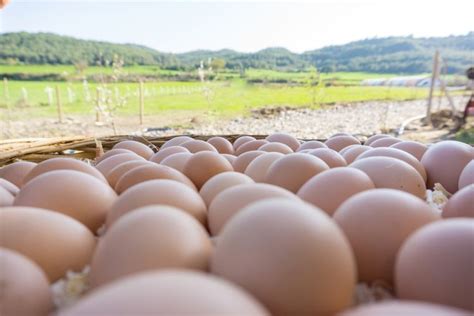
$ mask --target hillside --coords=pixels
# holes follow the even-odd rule
[[[122,57],[126,65],[155,65],[165,69],[174,69],[183,70],[196,68],[202,59],[219,58],[225,60],[225,67],[229,69],[253,68],[298,71],[314,65],[323,72],[342,71],[352,72],[357,71],[366,72],[412,74],[430,72],[433,53],[436,49],[440,49],[443,57],[447,62],[449,73],[460,73],[474,64],[474,32],[459,36],[429,38],[395,37],[367,39],[336,46],[331,46],[299,54],[294,53],[284,48],[267,48],[254,53],[242,53],[227,49],[216,51],[201,50],[178,54],[163,53],[144,46],[128,44],[115,44],[104,42],[84,40],[48,33],[29,33],[22,32],[0,34],[0,64],[20,63],[25,64],[72,64],[85,61],[90,65],[108,65],[115,55]]]

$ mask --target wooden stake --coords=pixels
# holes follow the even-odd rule
[[[5,76],[3,79],[3,83],[4,97],[6,102],[8,103],[9,99],[8,82],[8,80]]]
[[[143,81],[140,81],[139,84],[139,113],[140,125],[143,125],[144,113],[144,85]]]
[[[57,103],[58,117],[60,123],[64,122],[63,121],[63,114],[61,98],[59,86],[57,84],[56,87],[56,99]]]
[[[428,99],[427,109],[426,118],[427,122],[431,124],[431,116],[432,102],[435,85],[439,76],[439,52],[440,51],[436,50],[433,61],[433,66],[431,82],[429,94]]]
[[[96,91],[96,123],[98,123],[102,122],[102,119],[100,105],[101,105],[100,102],[101,102],[100,99],[101,97],[100,90],[97,86]]]

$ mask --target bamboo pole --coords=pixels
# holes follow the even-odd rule
[[[63,114],[61,98],[59,86],[57,84],[56,87],[56,95],[57,107],[59,123],[63,123]]]
[[[436,50],[433,61],[433,66],[431,82],[429,94],[428,99],[427,109],[426,116],[427,123],[431,124],[432,123],[431,118],[431,114],[433,95],[434,91],[436,82],[439,76],[439,52],[440,51]]]
[[[140,80],[139,85],[139,115],[140,125],[143,125],[144,115],[144,85],[143,81]]]

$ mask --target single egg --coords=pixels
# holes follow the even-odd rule
[[[426,193],[426,187],[425,182],[417,170],[404,161],[389,157],[378,157],[370,157],[354,161],[350,166],[351,167],[356,168],[366,173],[372,180],[376,188],[389,188],[404,191],[412,194],[424,200]]]
[[[134,153],[134,152],[127,149],[111,149],[95,159],[95,165],[99,164],[102,161],[112,156],[120,154],[127,154]]]
[[[474,219],[470,218],[463,219],[448,219],[425,226],[416,232],[405,242],[400,250],[397,260],[395,272],[396,280],[396,294],[401,299],[423,301],[452,306],[474,312],[474,302],[473,298],[474,290],[474,253],[473,249],[474,235]]]
[[[189,153],[178,153],[169,156],[162,160],[160,164],[166,166],[176,169],[178,171],[183,172],[188,160],[192,157],[193,154]]]
[[[236,158],[233,164],[234,171],[242,173],[244,173],[249,164],[255,159],[260,156],[266,154],[266,152],[261,151],[257,150],[253,150],[253,151],[246,152],[242,154]]]
[[[474,183],[465,187],[458,191],[452,196],[449,199],[443,208],[442,216],[445,218],[454,217],[469,217],[474,218]]]
[[[341,152],[342,157],[346,160],[347,164],[350,164],[357,159],[357,157],[363,153],[368,151],[372,149],[373,148],[368,146],[362,145],[355,145],[356,147],[349,146],[343,149]],[[344,150],[347,148],[346,152]]]
[[[428,146],[419,142],[413,141],[404,141],[393,144],[389,147],[393,148],[398,149],[406,152],[412,155],[420,162],[424,154],[428,148]]]
[[[464,168],[461,173],[458,182],[458,188],[459,190],[474,183],[474,160],[471,160]]]
[[[222,229],[231,218],[243,208],[253,202],[264,199],[280,197],[299,201],[301,200],[289,191],[276,186],[262,183],[258,184],[251,183],[253,184],[244,184],[233,186],[222,191],[217,195],[214,198],[209,207],[208,215],[209,228],[212,236],[219,234]]]
[[[7,191],[14,196],[18,195],[19,189],[17,186],[10,182],[4,179],[0,178],[0,187],[1,187]]]
[[[209,151],[217,153],[217,151],[215,147],[208,143],[202,140],[190,140],[192,141],[188,141],[181,144],[179,145],[187,149],[192,153],[196,153],[202,151]]]
[[[270,166],[277,160],[285,156],[284,154],[276,152],[270,152],[272,153],[267,153],[259,156],[255,158],[249,163],[244,172],[251,178],[256,182],[264,182],[266,174]]]
[[[288,146],[282,143],[274,142],[266,144],[265,144],[261,146],[258,150],[260,151],[269,152],[280,152],[278,153],[286,154],[293,153],[293,150]]]
[[[342,135],[344,136],[338,136],[330,138],[326,140],[325,145],[334,150],[338,152],[344,148],[348,146],[356,144],[361,145],[360,141],[356,138],[352,136]]]
[[[206,141],[208,142],[208,143],[215,147],[220,154],[234,154],[234,149],[232,143],[226,139],[222,137],[212,137]]]
[[[49,288],[49,281],[46,275],[37,264],[19,253],[4,248],[0,248],[0,265],[1,269],[0,278],[0,283],[2,287],[0,298],[0,310],[3,316],[32,315],[48,315],[52,309],[53,305],[52,297]]]
[[[121,141],[114,146],[113,149],[126,149],[131,151],[142,157],[147,160],[151,159],[150,158],[154,153],[154,152],[149,146],[137,141]]]
[[[339,151],[339,154],[343,155],[344,153],[353,148],[355,148],[360,147],[365,145],[354,144],[346,147],[345,147]]]
[[[236,156],[229,154],[220,154],[225,158],[233,165],[233,164],[237,158]]]
[[[250,136],[242,136],[238,138],[233,142],[233,147],[235,152],[242,144],[243,144],[250,141],[257,140],[254,137]]]
[[[229,171],[231,172],[224,172],[216,175],[211,178],[204,184],[199,192],[207,206],[209,206],[212,201],[219,193],[228,188],[236,185],[254,183],[254,181],[248,176],[238,172]]]
[[[36,163],[25,161],[19,161],[21,162],[16,162],[0,168],[0,177],[12,183],[18,187],[21,188],[23,181],[26,176],[36,165]]]
[[[207,218],[206,206],[200,195],[188,186],[173,180],[150,180],[145,182],[138,184],[121,194],[111,207],[107,215],[106,226],[108,228],[123,215],[138,208],[149,205],[158,204],[172,206],[183,210],[190,214],[205,226]]]
[[[328,165],[322,160],[312,155],[297,153],[290,154],[275,161],[268,169],[264,182],[267,183],[282,187],[294,193],[298,191],[302,185],[312,177],[321,172],[329,169]]]
[[[262,146],[270,142],[266,141],[267,140],[254,140],[245,143],[238,147],[235,152],[235,155],[238,156],[242,155],[244,153],[251,151],[255,151]]]
[[[379,316],[383,315],[388,316],[399,316],[403,315],[410,316],[467,316],[467,311],[454,308],[442,305],[413,301],[399,300],[394,301],[380,302],[361,305],[344,311],[337,315],[342,316]]]
[[[346,200],[357,193],[375,188],[374,184],[367,174],[355,168],[333,168],[333,169],[322,172],[308,180],[300,189],[297,194],[300,198],[324,211],[329,215],[333,215],[337,208]]]
[[[159,164],[160,163],[167,157],[173,154],[180,153],[184,152],[189,153],[189,150],[183,147],[179,146],[172,146],[165,148],[161,149],[156,153],[152,156],[150,157],[149,161]]]
[[[312,140],[314,141],[307,141],[301,144],[297,150],[295,151],[298,152],[299,152],[303,150],[311,149],[324,148],[328,148],[323,142]]]
[[[177,268],[207,270],[209,258],[212,250],[212,244],[206,231],[194,217],[175,207],[159,205],[152,205],[137,209],[121,217],[107,232],[101,239],[93,256],[89,278],[92,287],[97,287],[130,274],[150,270],[155,270],[169,268]]]
[[[1,187],[0,188],[0,207],[4,207],[13,205],[14,199],[15,197],[8,191],[5,188]]]
[[[274,142],[281,143],[286,145],[292,149],[292,151],[296,151],[300,146],[300,142],[294,137],[291,135],[284,133],[274,133],[266,137],[267,142]]]
[[[376,148],[381,147],[389,147],[397,143],[399,143],[403,141],[399,139],[394,137],[385,137],[374,141],[370,144],[370,147]]]
[[[377,140],[382,138],[393,137],[393,136],[386,134],[377,134],[370,136],[364,143],[364,145],[369,146],[374,142]]]
[[[120,154],[114,155],[108,158],[103,160],[98,164],[96,165],[96,169],[101,172],[104,176],[108,174],[117,166],[125,162],[132,161],[146,161],[146,160],[134,153],[130,153],[128,154]]]
[[[375,189],[362,192],[355,195],[343,202],[333,215],[334,219],[344,232],[350,242],[356,258],[358,270],[359,281],[363,282],[384,281],[390,284],[393,282],[393,273],[397,254],[404,241],[419,228],[440,219],[439,215],[435,214],[428,204],[410,194],[401,191],[390,189]]]
[[[67,271],[81,271],[90,262],[96,243],[94,236],[87,227],[74,219],[57,212],[53,212],[48,210],[28,207],[7,207],[0,210],[0,246],[21,253],[39,265],[47,275],[50,282],[54,282],[63,277]]]
[[[356,267],[350,245],[342,232],[324,212],[306,203],[300,201],[281,199],[266,199],[249,205],[228,222],[220,236],[211,261],[211,272],[228,280],[248,291],[267,307],[273,315],[331,315],[350,306],[352,302],[356,279]]]
[[[204,151],[205,152],[199,152],[193,155],[188,161],[184,168],[183,172],[195,185],[199,189],[203,186],[205,182],[214,176],[220,173],[234,170],[231,164],[228,160],[217,153]]]
[[[330,167],[328,168],[343,167],[347,165],[347,164],[344,158],[337,152],[336,151],[329,148],[318,148],[320,149],[315,149],[308,152],[309,154],[321,159],[322,160]]]
[[[134,161],[130,161],[122,163],[113,168],[106,176],[110,186],[114,189],[116,185],[118,180],[126,173],[131,170],[139,166],[147,165],[148,164],[152,164],[152,162],[139,160],[132,160]]]
[[[176,136],[178,137],[174,137],[164,143],[160,148],[160,150],[173,146],[178,146],[188,141],[190,141],[194,139],[188,136]]]

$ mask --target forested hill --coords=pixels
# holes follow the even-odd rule
[[[90,65],[103,65],[109,63],[115,55],[121,57],[127,65],[156,65],[165,69],[191,69],[197,67],[201,60],[206,60],[210,58],[223,60],[225,67],[230,69],[249,68],[256,68],[286,70],[302,70],[314,65],[321,71],[357,71],[387,73],[415,73],[430,72],[433,53],[436,49],[440,50],[450,73],[459,73],[474,64],[474,32],[459,36],[424,38],[402,37],[375,38],[353,42],[343,45],[331,46],[299,54],[294,53],[284,48],[269,48],[253,53],[242,53],[227,49],[216,51],[201,50],[178,54],[163,53],[144,46],[129,44],[117,44],[79,39],[48,33],[32,33],[20,32],[0,34],[0,64],[72,64],[85,61]]]

